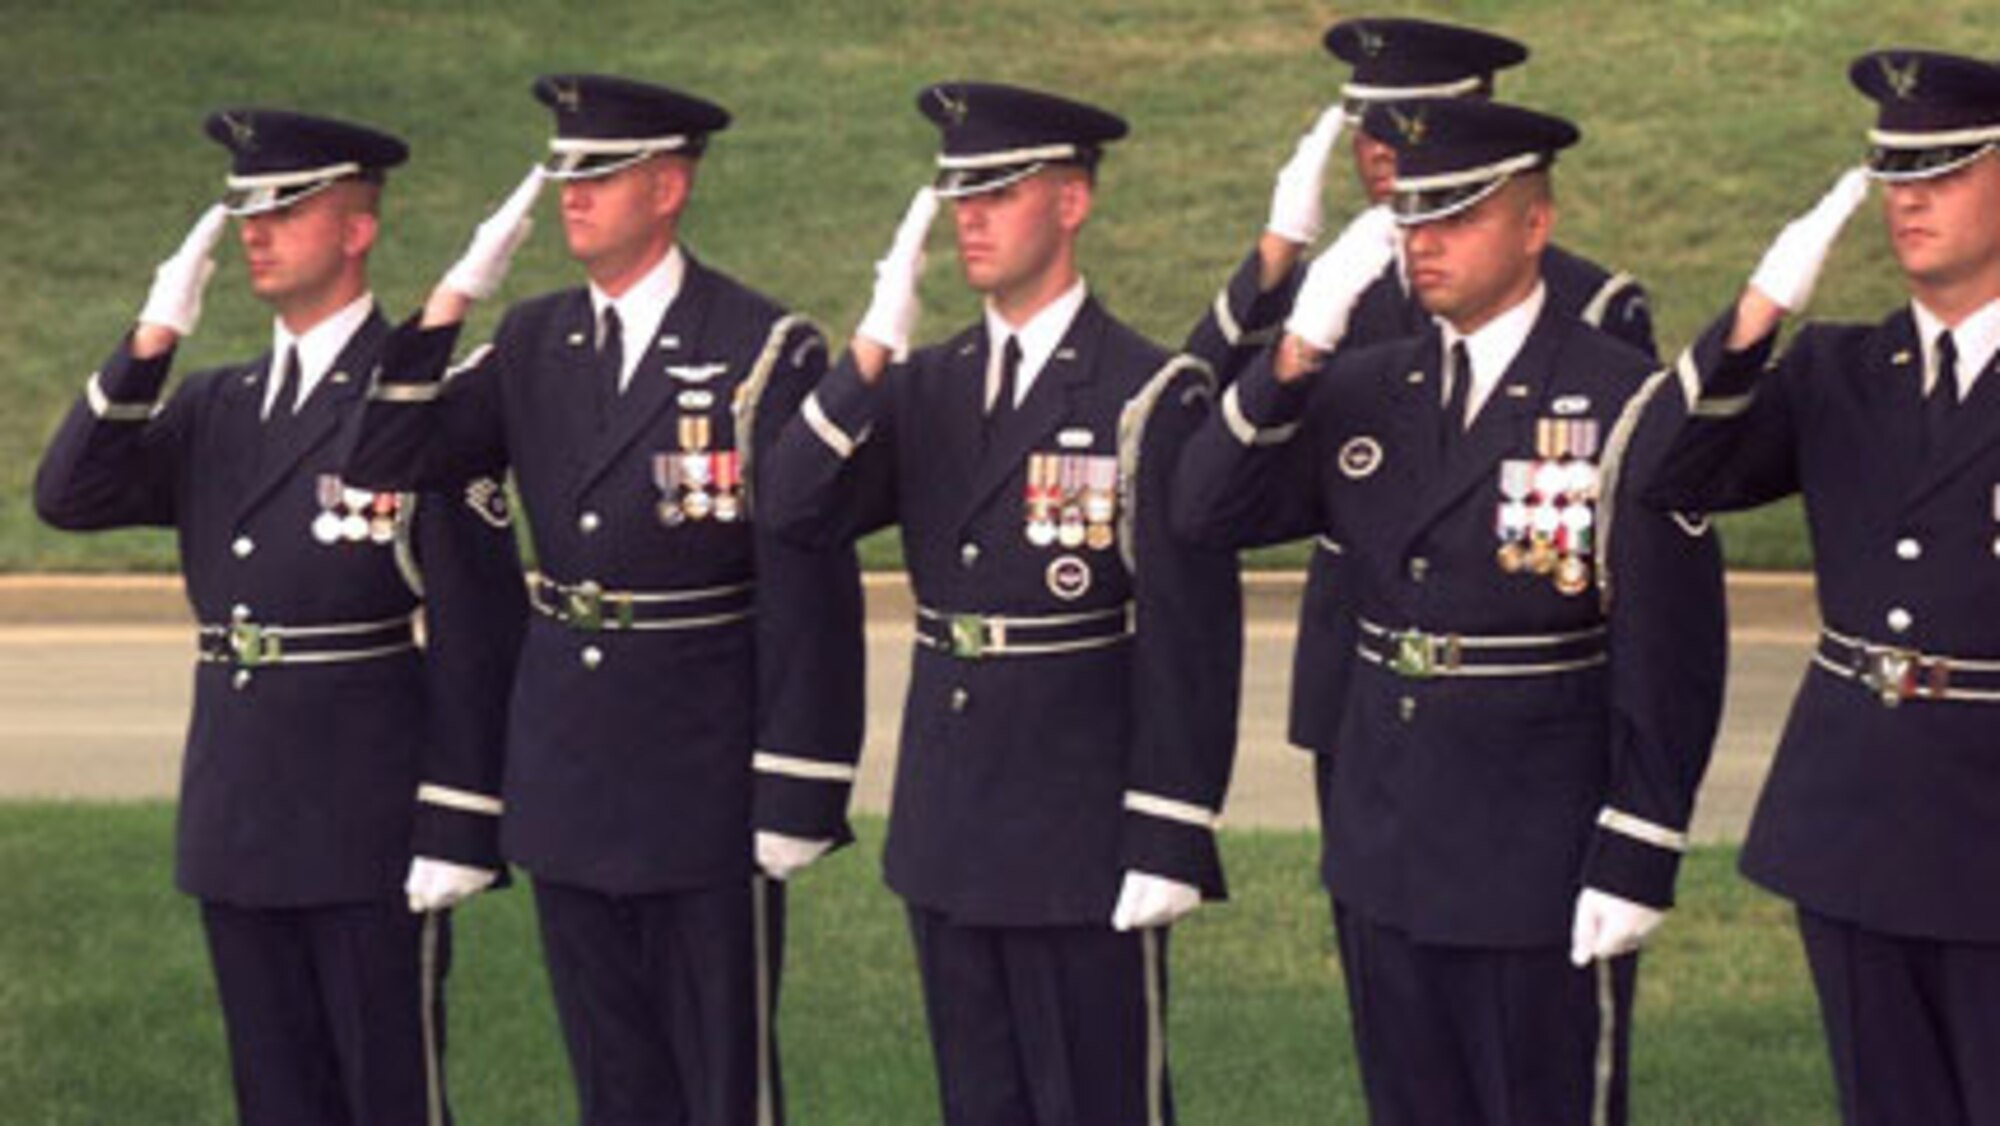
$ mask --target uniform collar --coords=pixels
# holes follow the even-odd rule
[[[985,306],[985,323],[990,345],[985,402],[990,408],[999,388],[999,359],[1008,336],[1018,337],[1022,353],[1021,363],[1016,373],[1015,407],[1023,402],[1036,379],[1066,335],[1088,296],[1087,283],[1080,275],[1068,290],[1036,313],[1027,324],[1017,329],[1009,325],[988,300]]]
[[[618,298],[612,298],[593,282],[589,287],[594,323],[601,326],[604,309],[608,306],[617,310],[621,328],[622,368],[620,375],[620,390],[627,386],[640,358],[658,331],[681,288],[686,269],[686,259],[676,242],[650,271]]]
[[[1447,321],[1437,320],[1443,335],[1444,355],[1451,356],[1454,345],[1461,341],[1465,343],[1473,371],[1473,382],[1467,389],[1465,425],[1469,428],[1493,390],[1522,348],[1546,304],[1546,283],[1538,281],[1531,293],[1510,309],[1489,321],[1470,335],[1461,335]]]
[[[319,383],[332,367],[348,343],[375,310],[372,292],[365,292],[348,305],[302,334],[295,335],[288,330],[281,319],[273,318],[272,359],[267,375],[262,412],[264,417],[269,418],[279,389],[286,355],[296,345],[299,356],[299,389],[291,410],[301,410]]]
[[[1974,383],[2000,349],[2000,299],[1994,299],[1951,328],[1957,352],[1956,384],[1961,401],[1970,395]],[[1927,397],[1937,377],[1936,345],[1939,336],[1946,328],[1942,320],[1920,302],[1912,299],[1911,306],[1923,355],[1923,393]]]

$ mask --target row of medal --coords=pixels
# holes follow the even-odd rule
[[[1594,459],[1598,451],[1599,429],[1596,419],[1542,418],[1536,424],[1536,458],[1503,460],[1499,470],[1500,500],[1496,511],[1497,562],[1502,571],[1549,576],[1557,591],[1568,596],[1580,595],[1590,587],[1600,475]]]
[[[310,525],[312,537],[320,544],[330,546],[341,543],[362,543],[387,544],[394,540],[397,519],[401,510],[401,495],[393,492],[376,492],[345,486],[337,474],[320,474],[317,479],[316,494],[319,512]]]
[[[1099,551],[1107,550],[1115,544],[1114,522],[1117,514],[1118,459],[1114,456],[1060,453],[1032,453],[1026,467],[1024,495],[1025,539],[1037,548],[1057,546],[1067,549],[1083,547]]]
[[[682,416],[678,421],[679,451],[654,454],[651,475],[660,497],[655,510],[662,525],[672,527],[688,521],[702,521],[712,517],[719,522],[736,522],[744,517],[740,453],[733,450],[711,451],[712,425],[708,416]]]

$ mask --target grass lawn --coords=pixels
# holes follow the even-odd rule
[[[348,2],[79,0],[59,5],[13,5],[0,52],[14,112],[0,115],[0,352],[10,369],[0,388],[0,570],[166,568],[172,545],[147,535],[65,536],[36,525],[25,499],[34,461],[56,418],[141,305],[152,270],[219,187],[223,155],[197,131],[210,108],[241,103],[289,104],[373,121],[408,136],[417,157],[393,178],[375,290],[395,316],[414,307],[478,221],[544,149],[549,119],[526,94],[535,73],[568,68],[621,72],[683,85],[729,105],[738,123],[710,149],[686,235],[695,252],[820,320],[838,341],[857,318],[878,256],[911,189],[929,175],[935,134],[910,106],[918,86],[945,77],[983,77],[1051,86],[1107,104],[1131,118],[1134,136],[1109,159],[1083,260],[1095,291],[1144,332],[1178,341],[1262,225],[1272,174],[1345,74],[1318,46],[1325,25],[1361,9],[1293,0],[1085,0],[998,0],[972,5],[889,0],[610,0],[584,8],[538,0]],[[1504,96],[1576,116],[1587,136],[1559,173],[1563,242],[1649,283],[1664,348],[1676,349],[1729,298],[1774,232],[1861,154],[1869,108],[1844,82],[1845,60],[1871,45],[1940,43],[1979,56],[2000,56],[2000,33],[1980,0],[1664,0],[1643,4],[1435,0],[1369,7],[1479,23],[1527,40],[1536,59],[1503,81]],[[1874,319],[1900,297],[1876,219],[1862,217],[1830,265],[1816,312]],[[251,356],[268,343],[267,313],[245,295],[239,256],[226,248],[200,333],[184,347],[184,369]],[[504,295],[509,299],[576,282],[547,207]],[[934,238],[923,338],[945,336],[973,312],[941,229]],[[1798,519],[1779,514],[1730,539],[1736,561],[1800,565]],[[1329,191],[1335,220],[1351,212],[1357,191],[1340,167]]]
[[[57,804],[0,804],[0,885],[10,890],[0,929],[0,1095],[13,1126],[197,1125],[230,1121],[225,1056],[193,904],[169,889],[170,806]],[[1325,902],[1313,879],[1314,841],[1305,833],[1226,833],[1235,901],[1204,912],[1175,932],[1171,1035],[1182,1121],[1197,1126],[1284,1126],[1363,1119]],[[1636,1121],[1651,1123],[1823,1124],[1835,1118],[1815,1011],[1786,907],[1735,877],[1732,851],[1711,848],[1689,858],[1681,902],[1642,972],[1634,1101]],[[936,1121],[928,1052],[902,913],[875,877],[880,821],[862,823],[864,845],[815,869],[794,888],[782,1031],[792,1120],[797,1126],[888,1126]],[[482,899],[460,914],[451,1011],[451,1078],[459,1122],[503,1126],[573,1122],[573,1106],[535,938],[529,896],[519,889]]]

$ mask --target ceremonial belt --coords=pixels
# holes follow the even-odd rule
[[[1907,700],[1944,700],[1981,703],[2000,703],[2000,660],[1960,658],[1928,653],[1902,646],[1880,644],[1823,628],[1813,662],[1827,671],[1872,692],[1884,707],[1895,707]]]
[[[592,580],[569,585],[538,575],[529,576],[529,601],[535,610],[581,632],[683,630],[730,623],[748,618],[754,614],[754,583],[749,581],[719,586],[651,591],[608,591]]]
[[[227,624],[201,624],[196,635],[200,661],[207,663],[224,663],[243,669],[353,662],[391,656],[416,648],[412,619],[408,614],[372,622],[319,624],[310,626],[280,625],[255,621],[243,614]]]
[[[971,660],[1008,656],[1034,656],[1069,653],[1106,647],[1121,642],[1134,632],[1134,604],[1128,601],[1106,609],[1064,614],[1013,616],[947,612],[921,606],[917,607],[916,642],[960,659]]]
[[[1600,666],[1610,659],[1606,648],[1607,626],[1600,625],[1576,631],[1531,635],[1472,635],[1389,628],[1361,618],[1357,649],[1360,658],[1405,678],[1420,679],[1442,677],[1515,677],[1559,674]]]

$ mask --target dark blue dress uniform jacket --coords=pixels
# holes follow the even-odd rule
[[[778,447],[766,513],[805,542],[844,541],[892,523],[900,524],[911,582],[919,605],[943,612],[1038,617],[1135,607],[1136,633],[1119,643],[1080,652],[964,659],[919,644],[906,705],[885,867],[889,885],[906,899],[966,925],[1103,925],[1109,921],[1124,871],[1134,868],[1196,885],[1210,898],[1225,892],[1211,824],[1226,790],[1234,750],[1240,659],[1240,598],[1232,554],[1187,546],[1169,531],[1168,506],[1174,460],[1209,404],[1206,370],[1144,341],[1088,299],[1027,396],[982,449],[984,383],[990,348],[983,324],[890,367],[877,387],[864,385],[849,358],[835,367]],[[1024,537],[1025,466],[1037,452],[1121,458],[1118,540],[1109,550],[1037,548]],[[1065,554],[1085,561],[1088,587],[1069,600],[1055,594],[1050,569]]]
[[[1678,389],[1653,409],[1688,416],[1648,493],[1655,503],[1729,510],[1802,494],[1809,526],[1820,615],[1825,626],[1850,638],[1958,659],[2000,661],[2000,380],[1991,367],[1980,376],[1941,449],[1926,452],[1921,394],[1923,355],[1907,308],[1877,325],[1807,324],[1778,361],[1767,368],[1772,342],[1740,355],[1724,351],[1733,312],[1696,341],[1676,368]],[[1806,672],[1745,843],[1741,865],[1750,878],[1818,913],[1891,934],[1982,943],[2000,942],[2000,854],[1994,832],[2000,825],[2000,715],[1990,703],[1917,697],[1888,708],[1841,663],[1816,660]]]
[[[595,317],[585,288],[555,292],[510,308],[489,347],[476,352],[429,401],[396,393],[443,378],[456,330],[403,327],[393,337],[348,471],[359,481],[406,484],[511,469],[525,508],[540,572],[555,581],[644,594],[754,585],[754,615],[722,624],[654,631],[583,631],[541,613],[531,615],[510,713],[503,838],[506,855],[540,877],[612,894],[645,894],[709,886],[751,876],[753,825],[808,838],[849,840],[844,811],[862,735],[862,659],[859,574],[852,551],[803,552],[771,536],[760,504],[766,452],[826,363],[824,342],[813,326],[689,256],[681,288],[606,425],[599,427],[594,384]],[[681,450],[681,419],[707,418],[711,449],[743,455],[751,520],[662,522],[653,458]]]
[[[498,800],[505,703],[525,610],[506,503],[489,482],[457,480],[403,501],[395,540],[322,544],[310,532],[320,509],[320,477],[338,472],[341,440],[359,421],[368,377],[388,328],[374,315],[363,325],[276,443],[260,417],[271,356],[193,374],[155,411],[172,356],[139,362],[121,345],[66,417],[43,458],[36,484],[37,511],[51,524],[74,531],[149,524],[176,528],[189,603],[200,624],[226,624],[240,606],[259,624],[289,628],[374,622],[422,613],[426,648],[374,659],[239,671],[227,662],[198,662],[179,808],[178,883],[197,897],[255,907],[293,907],[399,898],[413,853],[480,867],[499,867],[492,804]]]
[[[1357,638],[1350,582],[1340,579],[1341,544],[1323,538],[1311,556],[1294,657],[1289,738],[1294,745],[1322,754],[1333,749]],[[1253,251],[1219,292],[1211,309],[1188,337],[1185,350],[1209,363],[1226,387],[1282,329],[1303,279],[1304,265],[1268,293],[1260,292],[1258,257]],[[1653,356],[1656,352],[1646,292],[1629,274],[1614,274],[1558,246],[1546,249],[1541,263],[1550,304]],[[1361,296],[1339,350],[1355,349],[1429,332],[1433,322],[1412,293],[1406,291],[1393,263]]]
[[[1390,629],[1509,638],[1608,628],[1606,664],[1548,675],[1414,679],[1355,660],[1342,705],[1337,769],[1325,818],[1323,873],[1335,897],[1376,922],[1400,928],[1420,942],[1518,948],[1567,942],[1574,898],[1581,884],[1661,907],[1669,904],[1684,833],[1720,714],[1723,646],[1720,572],[1704,527],[1624,503],[1623,474],[1655,456],[1658,439],[1626,406],[1647,381],[1649,360],[1549,304],[1469,430],[1441,457],[1438,444],[1440,337],[1436,332],[1346,353],[1302,384],[1280,385],[1262,359],[1232,389],[1183,457],[1175,517],[1184,532],[1217,543],[1261,542],[1323,532],[1342,544],[1358,616]],[[1495,525],[1501,460],[1535,458],[1537,421],[1552,417],[1595,418],[1603,435],[1596,571],[1587,592],[1565,596],[1545,576],[1499,569]],[[1226,417],[1234,411],[1258,443],[1248,446]]]

